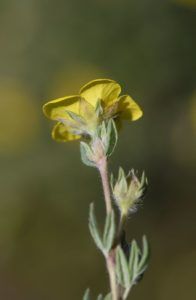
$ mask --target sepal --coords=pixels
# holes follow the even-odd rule
[[[106,154],[107,156],[111,156],[113,152],[114,151],[117,144],[118,138],[118,134],[115,123],[113,119],[110,119],[108,122],[107,127],[107,131],[106,135],[107,133],[106,141],[107,139],[106,148]]]
[[[106,156],[111,156],[111,155],[115,149],[118,139],[118,134],[115,123],[113,120],[114,119],[109,119],[109,121],[107,122],[103,121],[99,127],[98,130],[98,135],[103,144],[104,150]]]
[[[81,159],[84,164],[88,166],[94,167],[96,166],[93,160],[93,153],[91,148],[88,144],[84,142],[80,142],[80,147]]]

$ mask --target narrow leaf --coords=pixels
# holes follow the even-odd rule
[[[127,288],[129,287],[131,283],[129,269],[128,263],[125,255],[123,251],[120,246],[117,248],[116,255],[116,269],[117,277],[119,282],[123,287]]]
[[[99,296],[98,294],[97,300],[104,300],[103,296],[100,294]]]
[[[115,217],[113,209],[112,212],[107,215],[104,229],[103,240],[104,247],[107,252],[111,249],[113,242],[115,234]]]
[[[104,299],[105,300],[112,300],[112,296],[110,292],[109,294],[106,295]]]
[[[132,279],[134,282],[139,275],[138,268],[139,261],[139,258],[141,254],[140,250],[137,244],[137,242],[135,242],[136,247],[135,248],[135,255],[133,263],[133,277]]]
[[[120,285],[124,286],[124,281],[122,267],[120,259],[119,250],[119,248],[117,248],[116,253],[116,273],[118,281]]]
[[[129,269],[131,280],[132,281],[134,281],[136,275],[137,278],[137,272],[138,256],[138,248],[137,244],[135,240],[133,240],[131,244],[131,250],[129,260]]]
[[[90,289],[88,288],[85,292],[84,297],[83,295],[83,300],[90,300]]]
[[[118,134],[115,123],[112,119],[110,120],[109,120],[107,128],[107,144],[106,153],[109,157],[112,154],[116,146],[118,138]]]
[[[99,249],[103,252],[104,252],[104,249],[102,241],[100,237],[100,236],[95,215],[94,210],[94,204],[92,203],[90,204],[89,219],[89,227],[91,235],[95,243]]]
[[[112,191],[114,190],[114,176],[112,172],[110,178],[110,183]]]
[[[144,272],[146,269],[147,268],[150,256],[150,252],[148,242],[146,236],[143,236],[143,247],[142,256],[138,266],[138,271],[140,274]]]
[[[101,134],[100,132],[101,136],[102,140],[106,135],[107,131],[106,130],[106,126],[105,122],[102,122],[101,127]]]

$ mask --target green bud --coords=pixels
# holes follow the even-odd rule
[[[95,165],[93,152],[89,144],[88,144],[84,142],[80,142],[80,147],[81,159],[84,164],[88,166],[94,167],[97,165]]]
[[[136,211],[138,205],[141,201],[145,194],[147,186],[147,179],[144,172],[143,173],[141,177],[141,179],[138,179],[133,169],[131,170],[127,176],[125,174],[123,169],[119,167],[119,172],[117,180],[115,184],[113,178],[111,179],[112,183],[111,182],[113,193],[113,195],[116,203],[120,210],[122,215],[128,215],[128,213],[131,213]]]
[[[98,127],[97,133],[98,137],[101,141],[103,146],[104,152],[107,157],[111,155],[113,152],[116,146],[118,138],[118,135],[115,123],[112,118],[107,121],[102,121],[102,122]]]

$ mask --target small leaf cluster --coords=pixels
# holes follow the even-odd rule
[[[139,280],[147,268],[149,261],[150,254],[149,247],[146,236],[143,236],[142,245],[142,251],[139,247],[136,241],[134,239],[129,246],[128,244],[128,254],[120,244],[116,248],[114,241],[115,241],[116,233],[115,217],[113,209],[106,217],[103,233],[101,234],[98,226],[95,214],[94,204],[92,202],[90,206],[89,217],[89,229],[92,237],[98,249],[102,252],[105,257],[107,257],[111,249],[115,249],[116,254],[115,261],[115,266],[116,276],[119,287],[121,287],[122,299],[126,300],[132,287],[137,284]],[[106,300],[112,299],[109,293],[105,298],[101,295],[98,296],[97,300],[100,299]],[[90,299],[90,292],[88,289],[85,294],[86,299]]]
[[[96,132],[95,132],[93,137],[87,142],[81,141],[80,144],[80,149],[82,162],[87,166],[96,167],[100,159],[104,156],[109,157],[113,152],[116,146],[118,138],[118,134],[115,123],[113,119],[109,119],[109,121],[103,121],[97,128]]]
[[[143,236],[143,243],[142,252],[134,239],[132,242],[130,248],[130,253],[128,257],[125,254],[121,246],[118,246],[116,252],[116,273],[118,281],[121,287],[123,287],[123,292],[122,299],[126,299],[133,285],[137,284],[138,281],[145,271],[148,265],[150,253],[148,244],[147,240],[145,236]]]

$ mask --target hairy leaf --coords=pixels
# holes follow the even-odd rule
[[[104,299],[105,300],[112,300],[112,296],[110,292],[109,294],[106,295]]]
[[[107,142],[106,153],[109,157],[112,154],[116,146],[118,138],[118,134],[115,123],[112,119],[110,119],[107,126]]]
[[[138,248],[137,244],[135,240],[133,240],[131,244],[131,251],[129,259],[129,269],[132,282],[133,281],[136,274],[137,274],[137,270],[136,267],[137,269],[138,255]]]
[[[93,161],[92,162],[92,158],[93,154],[92,151],[90,147],[87,143],[83,142],[80,142],[80,148],[81,158],[83,163],[88,166],[95,167],[95,165]]]
[[[107,215],[106,218],[105,224],[103,237],[103,241],[104,247],[107,252],[111,249],[114,240],[115,232],[115,217],[113,209],[112,212]]]
[[[148,242],[146,236],[143,236],[143,247],[142,256],[138,266],[138,272],[141,274],[145,271],[148,265],[149,260],[150,256],[150,252]]]
[[[84,297],[83,295],[83,300],[90,300],[90,289],[88,288],[85,292]]]
[[[104,248],[103,245],[99,232],[96,219],[94,211],[94,204],[92,203],[90,204],[89,221],[89,227],[91,235],[95,243],[99,249],[103,252],[104,252]]]
[[[129,261],[129,269],[131,277],[132,284],[138,283],[137,282],[138,278],[143,274],[146,269],[148,265],[149,257],[149,249],[147,240],[145,236],[143,238],[143,251],[140,250],[135,240],[134,239],[131,245],[131,251]]]
[[[120,246],[117,248],[116,255],[116,272],[119,283],[124,287],[127,288],[129,287],[131,283],[130,276],[129,268],[127,260],[125,255],[121,247]]]

